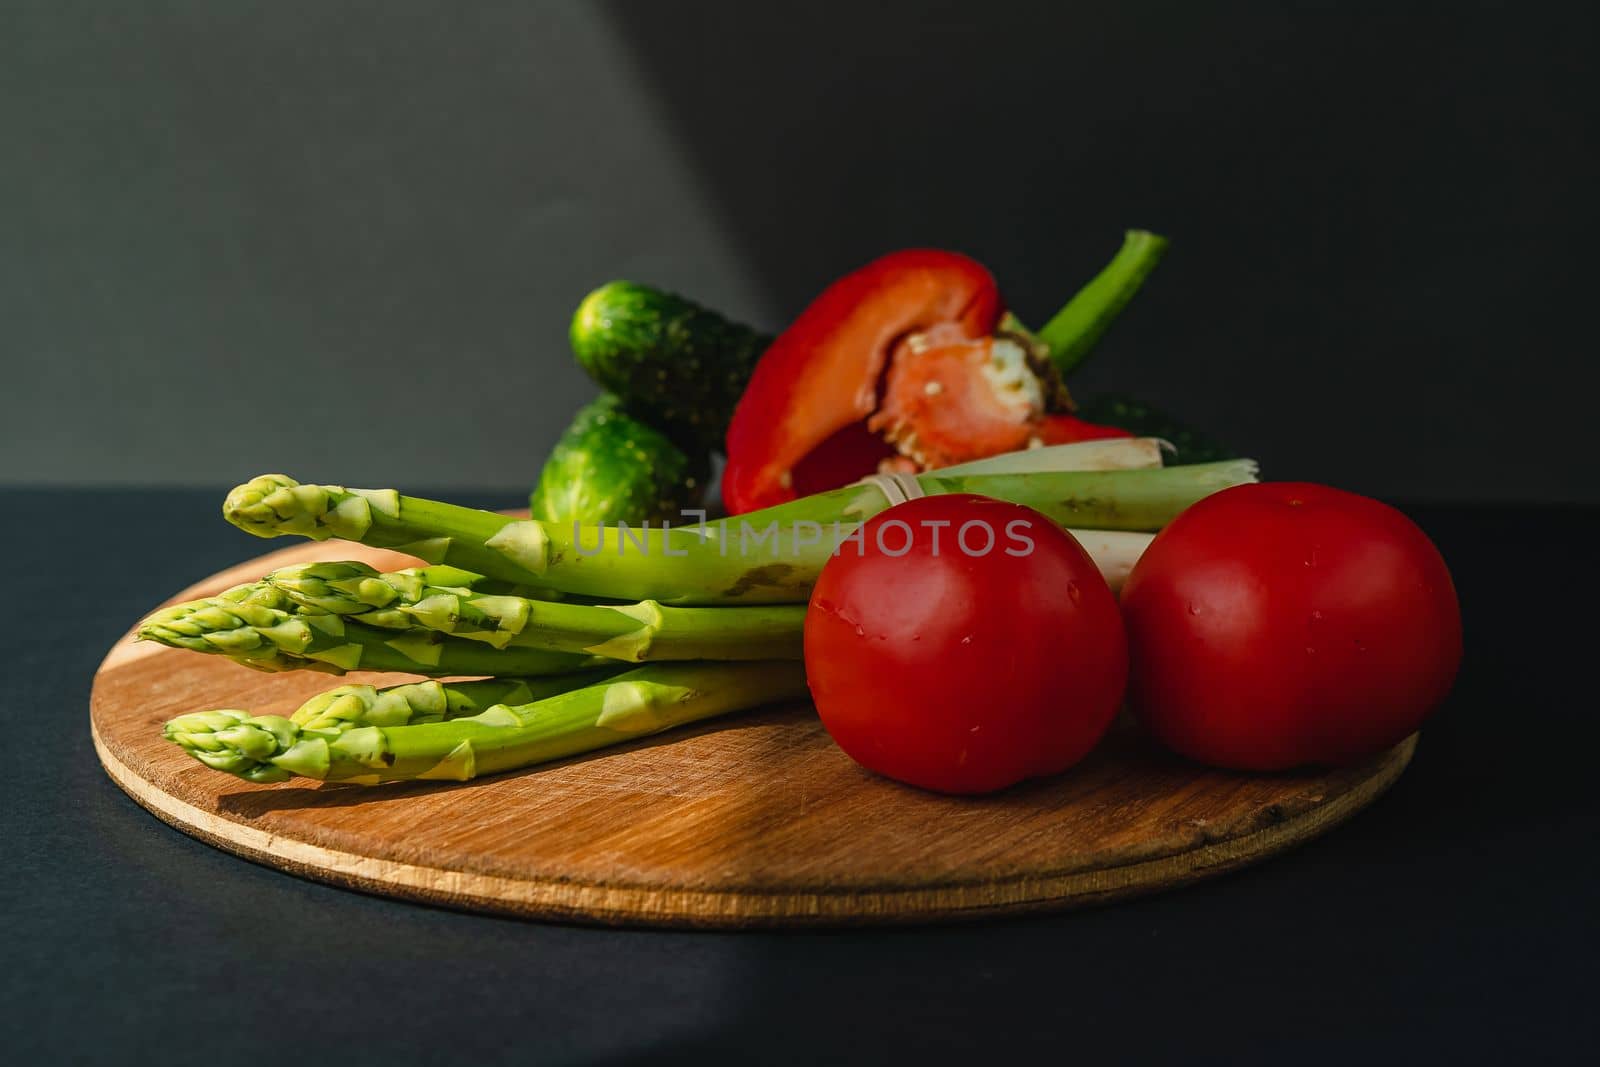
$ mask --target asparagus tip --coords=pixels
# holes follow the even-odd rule
[[[235,709],[220,709],[180,716],[165,724],[162,735],[207,766],[253,782],[274,782],[288,780],[292,775],[272,761],[299,745],[301,728],[281,716],[251,716],[248,712]]]
[[[264,474],[235,487],[226,497],[221,511],[228,522],[256,536],[267,538],[296,533],[319,541],[331,537],[360,540],[372,523],[372,506],[368,495],[347,490],[340,486],[305,485],[283,474]]]

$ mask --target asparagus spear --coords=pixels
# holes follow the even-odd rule
[[[222,508],[228,521],[260,537],[299,534],[320,540],[335,537],[408,552],[432,563],[445,563],[498,579],[591,596],[679,604],[803,602],[823,564],[857,524],[889,507],[884,492],[872,485],[847,486],[732,519],[672,530],[548,524],[401,495],[394,490],[356,490],[334,485],[303,485],[283,475],[263,475],[232,490]],[[1233,461],[1162,469],[969,475],[928,472],[916,477],[926,493],[972,492],[1031,505],[1062,525],[1133,531],[1157,530],[1188,505],[1217,490],[1256,480],[1253,460]]]
[[[430,676],[470,675],[535,676],[572,671],[597,664],[593,658],[529,648],[495,649],[477,642],[462,641],[420,626],[398,631],[377,628],[330,614],[302,609],[270,587],[244,586],[220,596],[182,603],[156,612],[140,626],[136,638],[195,651],[225,655],[247,666],[266,671],[308,669],[340,674],[354,670],[398,671]]]
[[[481,775],[525,767],[650,735],[676,726],[772,702],[800,699],[806,695],[803,667],[795,661],[772,662],[654,664],[628,672],[601,683],[522,705],[497,704],[478,714],[416,725],[359,727],[337,730],[307,728],[281,716],[251,716],[245,711],[229,709],[183,715],[166,724],[163,735],[209,766],[255,782],[283,781],[295,776],[371,784],[392,780],[468,780]]]
[[[416,624],[499,648],[526,647],[596,655],[627,661],[801,659],[805,605],[796,604],[697,608],[669,607],[650,601],[613,607],[548,602],[513,596],[478,594],[468,586],[448,587],[429,585],[417,569],[384,574],[360,562],[316,562],[279,569],[265,579],[296,602],[315,609],[382,626]]]
[[[597,683],[628,668],[620,666],[533,678],[485,679],[443,682],[434,680],[378,688],[359,684],[343,685],[312,697],[290,715],[290,721],[307,730],[340,730],[370,726],[401,726],[443,721],[481,713],[496,704],[524,704]]]

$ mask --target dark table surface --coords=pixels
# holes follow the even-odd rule
[[[0,557],[6,561],[4,728],[9,758],[4,777],[4,1017],[9,1061],[314,1062],[630,1062],[689,1058],[769,1062],[880,1062],[913,1054],[1028,1059],[1045,1054],[1149,1063],[1529,1062],[1593,1054],[1592,973],[1597,944],[1595,751],[1593,534],[1600,512],[1557,507],[1428,506],[1408,509],[1437,540],[1455,574],[1466,618],[1467,656],[1455,693],[1426,731],[1412,768],[1380,802],[1331,835],[1255,868],[1161,896],[1055,916],[906,930],[748,934],[610,930],[485,918],[358,895],[257,867],[181,835],[138,808],[102,774],[88,740],[87,707],[92,675],[104,651],[138,615],[181,586],[266,548],[218,519],[219,493],[180,491],[0,491]]]

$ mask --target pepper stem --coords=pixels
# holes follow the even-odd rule
[[[1084,360],[1163,257],[1168,244],[1165,238],[1145,230],[1128,230],[1123,245],[1111,262],[1084,287],[1035,334],[1036,338],[1048,347],[1051,361],[1062,378],[1070,375]]]

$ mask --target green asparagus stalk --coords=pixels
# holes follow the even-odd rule
[[[463,681],[430,680],[380,688],[359,684],[343,685],[312,697],[290,715],[290,721],[307,730],[343,730],[360,727],[416,725],[459,718],[480,713],[497,704],[526,704],[597,683],[629,668],[619,666],[533,678],[482,679]]]
[[[283,651],[267,636],[236,633],[244,620],[270,628],[298,611],[298,606],[283,593],[263,581],[235,586],[214,596],[177,604],[156,611],[142,622],[135,634],[136,641],[152,640],[164,645],[225,656],[245,666],[264,671],[306,669],[338,674],[345,673],[334,665],[313,660],[304,660]]]
[[[431,565],[426,567],[411,568],[407,573],[413,574],[422,584],[445,587],[464,587],[483,594],[529,596],[535,587],[495,579],[460,568],[446,565]]]
[[[246,711],[228,709],[181,716],[167,723],[163,734],[208,766],[254,782],[279,782],[295,776],[370,784],[394,780],[469,780],[478,776],[521,768],[632,740],[685,724],[773,702],[800,699],[807,695],[803,667],[795,661],[772,662],[654,664],[628,672],[601,683],[522,705],[497,704],[478,714],[423,724],[329,729],[308,728],[281,716],[251,716]]]
[[[602,656],[623,661],[801,659],[805,606],[797,604],[696,608],[667,607],[652,601],[616,606],[594,606],[548,602],[513,596],[476,594],[469,586],[442,587],[425,584],[416,570],[382,573],[360,562],[318,562],[282,568],[265,579],[296,602],[318,610],[378,625],[422,626],[499,648],[525,647]]]
[[[142,623],[135,637],[173,647],[226,656],[244,665],[263,671],[307,669],[339,674],[355,670],[395,671],[431,676],[473,675],[536,676],[568,672],[598,664],[592,657],[551,652],[533,648],[495,649],[482,643],[459,640],[421,626],[400,630],[381,629],[327,613],[304,610],[268,585],[265,590],[247,586],[230,590],[228,594],[182,603],[156,612]]]
[[[408,629],[420,624],[400,607],[421,596],[424,589],[438,588],[481,597],[484,605],[491,608],[504,597],[514,604],[541,590],[489,578],[460,568],[444,565],[410,568],[383,575],[360,563],[318,563],[286,567],[267,575],[263,582],[284,600],[276,606],[305,611],[359,616],[359,622],[387,629]],[[484,626],[494,628],[494,620],[485,619]],[[328,584],[333,579],[342,579],[336,587]]]
[[[675,605],[804,602],[821,567],[858,524],[891,506],[883,491],[872,485],[849,486],[731,519],[673,529],[548,524],[401,495],[393,490],[356,490],[334,485],[303,485],[283,475],[263,475],[230,492],[223,509],[228,521],[260,537],[299,534],[320,540],[335,537],[407,552],[431,563],[445,563],[494,578],[589,596]],[[1032,506],[1064,526],[1135,531],[1158,530],[1190,504],[1220,489],[1256,480],[1254,461],[1236,461],[1149,470],[1041,472],[968,475],[927,472],[916,477],[925,493],[973,492]]]

